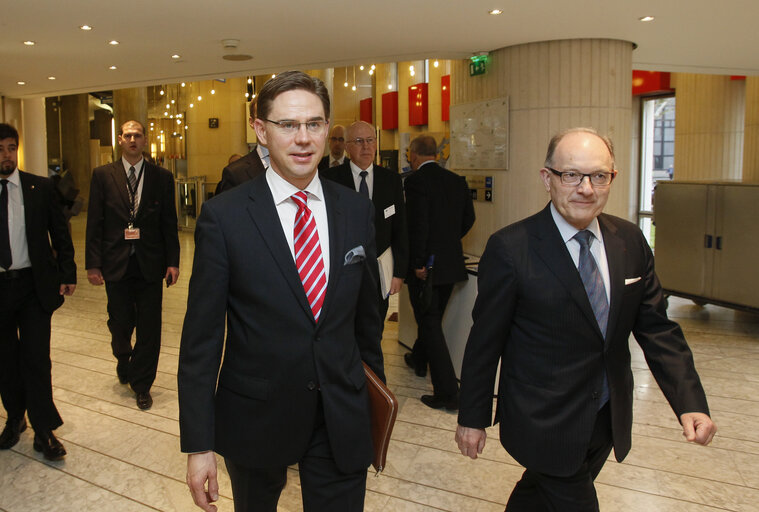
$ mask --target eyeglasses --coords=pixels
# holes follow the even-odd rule
[[[341,143],[345,141],[344,137],[330,137],[329,140],[333,142],[341,142]]]
[[[370,138],[358,138],[346,141],[349,143],[352,143],[358,145],[362,145],[366,144],[368,145],[372,145],[376,142],[376,138],[368,137]]]
[[[561,172],[549,167],[545,167],[554,174],[560,177],[562,184],[570,186],[579,186],[585,177],[588,177],[591,184],[596,187],[602,187],[609,186],[617,173],[600,171],[587,174],[574,171]]]
[[[299,130],[301,125],[304,125],[309,133],[314,134],[318,134],[323,132],[327,124],[325,120],[321,119],[310,120],[305,122],[298,122],[291,120],[284,120],[278,121],[262,118],[263,121],[269,122],[277,126],[280,131],[288,135],[295,135]]]

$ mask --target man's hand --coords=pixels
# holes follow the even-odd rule
[[[171,286],[176,283],[179,277],[179,267],[168,267],[165,276],[165,280],[167,284],[167,287]]]
[[[90,284],[98,286],[104,284],[105,282],[102,275],[100,268],[93,268],[91,269],[87,269],[87,278]]]
[[[683,434],[688,442],[695,442],[704,446],[709,444],[712,440],[717,431],[717,427],[708,415],[701,413],[685,413],[680,416],[680,421],[683,428]]]
[[[485,445],[487,435],[484,429],[473,428],[465,427],[458,425],[456,430],[455,439],[462,454],[476,460],[478,455],[482,453]]]
[[[217,470],[215,453],[212,450],[194,454],[188,454],[188,459],[186,480],[195,504],[206,512],[217,512],[217,507],[211,503],[219,499],[218,491]],[[208,491],[205,490],[205,485],[208,481]]]
[[[392,277],[389,291],[389,295],[393,295],[399,292],[403,284],[403,279],[398,277]]]
[[[61,284],[60,287],[59,294],[62,295],[69,296],[73,295],[74,292],[76,287],[76,284]]]
[[[427,276],[427,268],[423,267],[414,270],[416,277],[421,280],[426,280]]]

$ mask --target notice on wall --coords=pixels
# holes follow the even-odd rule
[[[509,97],[505,97],[473,103],[450,106],[451,147],[450,152],[451,160],[449,168],[454,169],[497,169],[504,170],[508,169],[509,113]]]

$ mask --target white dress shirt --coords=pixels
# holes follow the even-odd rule
[[[608,303],[610,304],[610,281],[608,265],[603,238],[597,218],[594,218],[588,227],[584,228],[594,233],[595,239],[590,245],[590,252],[595,260],[603,280]],[[566,221],[551,202],[550,208],[553,219],[572,258],[575,266],[579,268],[580,243],[573,237],[580,231]]]
[[[31,266],[28,250],[28,245],[25,228],[25,213],[23,193],[21,189],[20,176],[17,167],[12,174],[7,178],[8,182],[6,186],[8,193],[8,222],[10,246],[11,250],[12,262],[9,270],[14,270],[26,268]],[[4,271],[1,266],[0,271]]]
[[[358,193],[361,180],[360,174],[363,170],[359,167],[352,161],[350,161],[350,167],[353,177],[355,189]],[[373,163],[370,163],[369,167],[364,171],[367,171],[366,181],[368,189],[370,199],[373,198],[373,180],[374,176],[373,171]]]
[[[341,165],[344,163],[345,159],[345,154],[338,158],[335,158],[330,152],[329,157],[329,166],[331,167]]]
[[[266,170],[265,176],[274,201],[284,234],[294,261],[295,261],[294,238],[294,225],[298,207],[290,197],[301,190],[286,181],[271,168]],[[316,172],[314,178],[304,190],[308,193],[307,206],[311,210],[315,220],[321,249],[325,273],[325,277],[328,281],[330,267],[329,234],[326,204],[320,180]]]
[[[263,164],[266,169],[270,166],[270,158],[268,149],[260,144],[256,144],[256,149],[257,153]]]

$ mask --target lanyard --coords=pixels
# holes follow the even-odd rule
[[[135,220],[136,208],[137,208],[136,199],[137,193],[139,189],[139,185],[142,177],[145,165],[144,159],[136,180],[134,189],[133,190],[128,178],[127,181],[127,185],[130,196],[131,201],[130,216],[130,226],[133,226]]]

